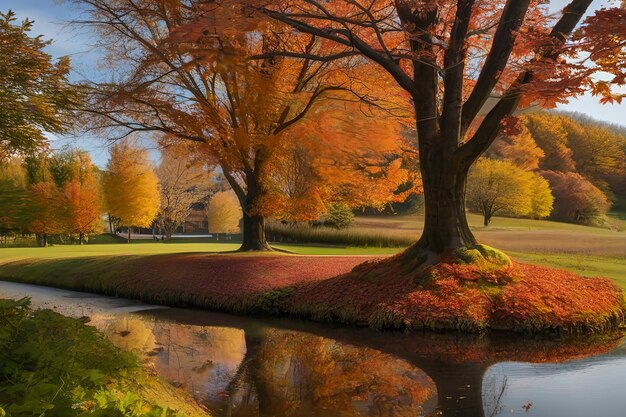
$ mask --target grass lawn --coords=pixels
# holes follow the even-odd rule
[[[50,259],[117,256],[139,256],[184,253],[201,252],[221,252],[237,250],[240,244],[234,243],[182,243],[168,244],[150,241],[144,242],[137,241],[130,244],[126,243],[75,245],[57,245],[44,248],[33,247],[25,248],[0,248],[0,263],[29,259]]]
[[[600,228],[554,221],[499,217],[494,217],[488,227],[483,226],[483,216],[472,213],[467,213],[468,222],[473,230],[482,231],[515,230],[541,230],[566,231],[596,234],[612,234],[611,230]],[[409,230],[421,230],[423,219],[423,215],[410,215],[406,216],[357,216],[355,220],[355,225],[360,228],[377,228]]]
[[[81,246],[73,245],[59,245],[46,248],[0,248],[0,274],[4,263],[29,260],[36,261],[63,259],[64,262],[57,264],[47,262],[39,263],[43,273],[72,266],[86,270],[91,269],[105,268],[113,262],[118,263],[126,259],[145,256],[190,253],[211,253],[231,251],[238,249],[238,243],[182,243],[168,244],[149,242],[127,244],[93,244]],[[576,253],[541,253],[508,251],[509,255],[521,262],[566,269],[584,276],[601,276],[611,278],[626,291],[626,258],[619,256],[587,255]],[[301,255],[324,255],[353,256],[358,255],[381,256],[394,254],[403,249],[395,248],[373,248],[292,244],[278,244],[274,247]]]

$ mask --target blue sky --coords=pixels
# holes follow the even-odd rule
[[[57,57],[67,55],[71,57],[74,69],[73,79],[77,80],[86,77],[93,79],[98,75],[98,56],[90,46],[93,40],[91,35],[84,30],[68,27],[63,22],[81,17],[74,5],[67,2],[56,0],[0,0],[0,10],[13,9],[19,19],[28,18],[35,21],[33,33],[43,34],[46,39],[53,38],[54,42],[47,50],[52,56]],[[600,105],[595,97],[585,95],[570,100],[569,104],[558,106],[563,110],[580,112],[597,119],[626,126],[626,103],[609,105]],[[82,148],[89,151],[97,164],[101,166],[105,166],[108,153],[108,145],[104,139],[92,137],[83,137],[78,139],[72,138],[55,138],[53,147],[57,147],[71,143],[76,143]],[[558,11],[569,0],[556,0],[551,2],[551,8]],[[615,4],[613,0],[594,0],[594,8]]]

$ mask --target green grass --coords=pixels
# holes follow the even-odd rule
[[[42,260],[72,258],[142,256],[184,253],[209,253],[233,251],[239,248],[240,243],[219,243],[215,242],[193,243],[182,243],[166,244],[159,242],[146,241],[141,243],[137,241],[130,244],[124,243],[77,245],[57,245],[44,248],[39,247],[17,248],[0,248],[0,265],[7,262],[20,261],[28,259],[38,259]],[[401,248],[378,248],[292,244],[281,244],[272,245],[278,249],[282,249],[296,254],[307,255],[380,255],[397,253]]]
[[[603,256],[588,256],[576,254],[549,254],[525,253],[511,252],[510,255],[518,261],[526,263],[559,268],[569,270],[583,276],[611,278],[619,287],[626,291],[626,259],[621,257]]]
[[[197,252],[219,252],[232,251],[238,249],[240,245],[236,243],[184,243],[168,244],[149,241],[142,243],[136,242],[130,244],[126,243],[77,245],[59,245],[43,248],[0,248],[0,263],[29,259],[52,259],[113,256],[140,256]]]
[[[207,416],[203,409],[196,404],[185,391],[175,388],[165,380],[153,375],[149,367],[142,368],[140,358],[133,353],[122,351],[95,328],[85,325],[83,321],[63,316],[50,310],[32,310],[27,299],[17,301],[0,299],[0,357],[3,366],[0,370],[0,414],[17,417],[34,416],[59,416],[76,417],[88,415],[137,417],[142,416]]]
[[[568,231],[599,234],[612,233],[607,229],[576,224],[543,220],[500,217],[494,217],[488,227],[483,226],[483,216],[472,213],[468,213],[467,218],[471,228],[480,231],[496,231],[501,230],[522,231],[537,230]],[[422,215],[410,215],[406,216],[357,216],[355,220],[354,227],[361,229],[366,228],[374,229],[383,228],[387,230],[392,229],[398,229],[407,231],[412,230],[421,230],[424,219]]]

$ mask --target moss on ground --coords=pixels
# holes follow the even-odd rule
[[[475,264],[482,261],[487,261],[496,265],[505,266],[511,265],[512,261],[506,254],[496,249],[486,245],[479,244],[474,248],[467,248],[458,250],[454,253],[456,258],[463,263],[468,264]]]

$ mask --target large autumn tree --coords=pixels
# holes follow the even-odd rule
[[[589,88],[611,99],[619,99],[607,85],[624,83],[623,61],[624,31],[618,23],[602,24],[612,18],[623,21],[623,9],[604,10],[591,19],[573,36],[592,0],[571,0],[560,16],[553,18],[544,1],[530,0],[438,0],[340,0],[329,2],[318,0],[272,2],[262,1],[239,2],[247,13],[257,12],[288,25],[296,31],[320,38],[333,47],[332,52],[283,50],[272,55],[311,61],[327,62],[354,53],[381,69],[402,88],[414,109],[421,175],[424,187],[426,215],[422,237],[405,255],[420,260],[423,252],[438,254],[479,246],[470,229],[465,216],[465,188],[469,169],[493,142],[503,126],[512,128],[512,116],[521,103],[553,104]],[[614,77],[599,88],[590,76],[599,69],[609,70]],[[580,50],[591,50],[591,59],[584,66],[579,55]]]
[[[357,76],[355,69],[366,64],[361,60],[337,65],[332,61],[304,60],[295,61],[270,56],[285,46],[307,53],[337,49],[317,37],[286,30],[283,24],[265,19],[263,25],[247,25],[245,19],[236,22],[237,9],[214,2],[179,1],[77,0],[93,17],[83,23],[96,27],[100,36],[100,46],[108,53],[109,62],[116,66],[115,77],[106,83],[93,84],[89,102],[85,110],[93,116],[91,126],[113,128],[122,136],[135,132],[153,132],[174,140],[202,143],[208,163],[219,164],[225,177],[237,196],[243,210],[243,241],[241,250],[270,250],[265,238],[265,217],[273,212],[274,202],[269,189],[274,179],[272,161],[299,139],[292,129],[311,115],[318,104],[331,97],[346,101],[362,100],[400,116],[403,110],[383,99],[371,100],[368,91],[373,87]],[[393,83],[380,78],[376,72],[362,70],[363,78],[380,81],[375,85],[382,90],[394,91]],[[355,55],[350,52],[339,56],[346,58]],[[362,117],[360,111],[350,117]],[[359,132],[366,135],[371,129]],[[384,179],[384,168],[379,176]]]

